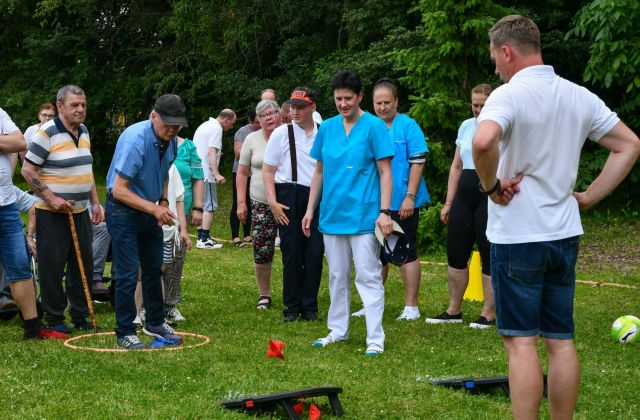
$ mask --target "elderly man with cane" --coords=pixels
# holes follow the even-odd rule
[[[42,305],[49,328],[67,335],[72,330],[64,323],[68,297],[70,305],[70,314],[73,327],[80,330],[96,328],[95,323],[87,322],[90,300],[86,297],[81,283],[82,271],[91,273],[93,269],[91,222],[99,223],[103,218],[93,177],[89,133],[83,123],[86,117],[87,102],[84,91],[77,86],[67,85],[58,90],[56,106],[59,116],[42,125],[31,141],[22,170],[22,175],[36,194],[36,234]],[[86,208],[89,199],[94,207],[91,219]],[[77,233],[77,247],[74,247],[73,224]],[[81,253],[83,263],[80,267],[77,250]],[[61,283],[66,278],[66,294]]]

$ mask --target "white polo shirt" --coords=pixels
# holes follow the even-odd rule
[[[487,100],[477,122],[492,120],[502,128],[502,137],[499,144],[500,158],[497,174],[498,178],[511,178],[522,172],[525,176],[520,184],[520,191],[506,207],[489,201],[487,235],[490,242],[501,244],[524,243],[559,240],[583,234],[577,201],[572,195],[577,175],[581,150],[586,138],[598,141],[619,122],[619,118],[597,96],[586,89],[556,75],[552,66],[539,65],[525,68],[516,73],[508,83],[493,91]]]
[[[209,164],[208,153],[209,148],[215,148],[217,151],[217,164],[219,165],[221,156],[223,129],[219,121],[215,118],[210,117],[209,120],[201,124],[196,130],[193,137],[193,141],[196,146],[198,154],[202,162],[202,166],[206,181],[211,182],[215,182],[215,177],[214,177]]]
[[[275,175],[275,183],[291,183],[292,179],[291,160],[289,142],[288,129],[288,125],[281,125],[275,129],[271,135],[264,154],[264,163],[277,168]],[[309,155],[317,134],[317,127],[315,123],[311,134],[307,135],[301,127],[292,122],[296,148],[297,172],[297,183],[309,187],[311,182],[311,178],[316,166],[316,160]]]
[[[0,206],[5,206],[15,202],[16,197],[12,182],[12,166],[8,154],[0,153]],[[20,130],[13,122],[7,113],[0,107],[0,134],[5,135]]]

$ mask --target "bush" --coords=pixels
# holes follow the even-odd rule
[[[420,210],[420,214],[419,223],[417,231],[417,241],[418,251],[419,255],[438,253],[446,252],[446,244],[447,228],[445,224],[440,221],[440,213],[443,207],[443,203],[436,203]]]

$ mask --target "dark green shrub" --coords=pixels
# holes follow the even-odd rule
[[[440,221],[440,215],[443,205],[442,203],[435,203],[420,210],[420,216],[417,234],[418,253],[422,255],[426,254],[439,253],[446,251],[446,236],[447,234],[446,225]]]

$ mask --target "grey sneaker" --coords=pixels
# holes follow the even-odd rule
[[[143,350],[148,347],[141,341],[137,335],[125,335],[117,338],[117,344],[118,346],[127,350]]]
[[[176,322],[181,321],[185,321],[186,319],[176,307],[172,307],[174,308],[169,309],[166,314],[165,317],[167,320]]]
[[[145,325],[143,328],[143,331],[146,335],[159,338],[170,344],[176,345],[181,344],[182,340],[168,324],[165,322],[160,325],[156,326]]]

